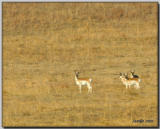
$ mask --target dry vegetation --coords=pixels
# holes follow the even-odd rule
[[[157,35],[158,32],[157,27],[157,3],[3,3],[3,126],[70,126],[157,126],[157,87],[158,89],[157,66],[158,61],[157,58],[158,46]],[[140,83],[141,89],[137,91],[133,88],[126,90],[124,85],[120,82],[118,72],[126,72],[134,68],[136,72],[141,78],[142,82]],[[79,94],[78,88],[75,84],[74,79],[74,69],[81,71],[80,77],[91,77],[93,80],[93,94],[87,94],[87,88],[82,87],[82,94]],[[147,120],[154,120],[150,123],[135,123],[132,121],[140,119]]]

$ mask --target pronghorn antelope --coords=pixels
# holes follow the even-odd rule
[[[75,70],[75,80],[76,84],[79,88],[81,94],[81,87],[83,86],[87,86],[88,90],[88,93],[92,93],[92,88],[91,83],[92,79],[90,78],[79,78],[78,75],[79,77],[79,72],[76,72]]]
[[[140,88],[139,84],[140,80],[139,78],[130,78],[126,77],[127,76],[121,73],[120,74],[120,78],[122,82],[126,87],[127,90],[128,86],[130,89],[130,86],[135,86],[136,89],[139,89]]]
[[[139,78],[139,76],[134,74],[135,72],[135,70],[133,70],[129,73],[131,73],[131,78]]]

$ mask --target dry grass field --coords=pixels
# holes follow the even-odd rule
[[[157,126],[158,106],[157,102],[158,84],[158,56],[158,41],[157,37],[158,29],[158,23],[157,19],[158,7],[158,3],[3,3],[3,127],[11,127],[22,126],[20,127],[33,126],[50,127],[55,126],[60,127],[77,126],[92,126],[97,127],[110,126]],[[138,90],[134,88],[126,89],[120,80],[118,74],[121,72],[128,72],[132,69],[135,69],[136,73],[140,76],[141,80],[140,84],[141,88]],[[74,70],[80,71],[80,77],[88,77],[92,78],[93,93],[88,95],[86,86],[82,88],[81,95],[78,88],[75,83],[74,76]],[[144,120],[144,122],[135,122],[135,120]]]

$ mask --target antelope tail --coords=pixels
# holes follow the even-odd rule
[[[142,79],[137,80],[140,82],[141,80]]]

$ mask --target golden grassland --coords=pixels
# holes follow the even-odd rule
[[[157,13],[158,9],[157,3],[3,3],[3,127],[28,126],[82,126],[157,126],[157,112],[158,74],[157,76],[158,62],[157,58],[158,52],[158,41],[157,37],[158,29]],[[126,90],[119,78],[119,72],[127,72],[134,68],[142,80],[140,84],[141,88],[137,90],[133,88]],[[74,70],[80,70],[80,77],[88,77],[92,78],[93,94],[88,94],[86,86],[82,88],[82,94],[80,94],[78,88],[75,84],[74,77]],[[154,120],[151,122],[134,123],[134,120]]]

